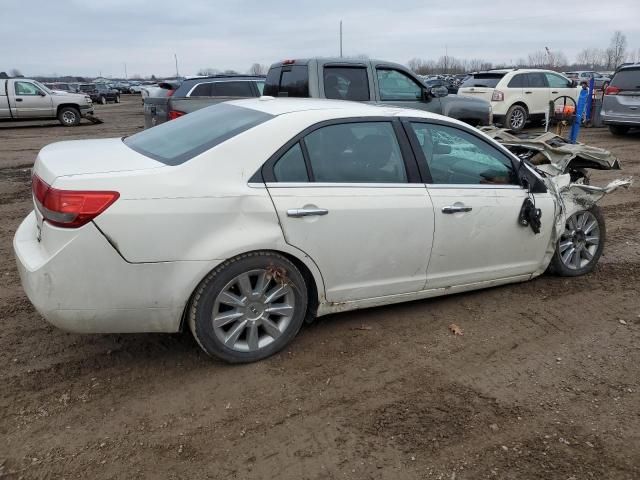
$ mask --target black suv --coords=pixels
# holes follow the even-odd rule
[[[106,104],[107,102],[120,103],[120,94],[118,90],[110,88],[105,84],[80,84],[80,91],[89,95],[94,103]]]

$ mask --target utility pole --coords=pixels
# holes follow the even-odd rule
[[[344,57],[343,56],[343,40],[342,23],[342,19],[340,22],[339,32],[340,46],[340,58]]]
[[[127,66],[125,61],[124,65],[125,79],[126,80],[128,79],[127,72]]]
[[[174,53],[175,62],[176,74],[176,78],[180,77],[179,76],[178,62],[177,55],[178,54]]]

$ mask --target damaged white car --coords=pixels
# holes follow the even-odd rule
[[[262,98],[221,103],[126,138],[63,142],[47,146],[39,154],[33,170],[34,210],[16,231],[14,246],[24,290],[39,312],[54,325],[73,332],[175,332],[188,327],[205,352],[233,362],[254,361],[268,356],[287,346],[307,319],[335,312],[400,302],[528,280],[550,268],[560,275],[579,275],[592,271],[602,251],[605,237],[605,223],[595,201],[627,180],[599,189],[565,171],[576,170],[552,160],[544,170],[529,163],[525,146],[514,153],[486,135],[456,120],[419,111],[340,101]]]

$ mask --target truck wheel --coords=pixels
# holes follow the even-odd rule
[[[107,100],[106,97],[102,96],[101,96],[99,100],[99,103],[103,105],[107,104]]]
[[[74,107],[64,107],[60,109],[58,115],[58,119],[63,126],[67,127],[76,126],[80,123],[81,117],[80,113],[78,109]]]
[[[610,131],[613,135],[620,136],[627,134],[630,128],[631,127],[620,125],[610,125],[609,128]]]
[[[526,123],[528,115],[526,109],[519,105],[514,105],[510,107],[505,116],[505,128],[510,129],[514,131],[521,131],[524,127]]]
[[[116,95],[115,99],[115,103],[120,103],[120,96],[118,95]]]

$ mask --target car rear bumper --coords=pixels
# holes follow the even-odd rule
[[[13,243],[18,268],[23,288],[38,312],[50,323],[67,331],[83,333],[175,332],[179,330],[185,305],[198,283],[210,269],[208,262],[165,262],[133,264],[124,260],[92,222],[78,229],[60,229],[44,224],[42,228],[42,240],[38,240],[38,228],[35,211],[31,213],[18,228]]]
[[[615,114],[607,113],[603,112],[601,115],[601,119],[605,125],[617,125],[636,126],[640,126],[640,114],[631,115]]]

